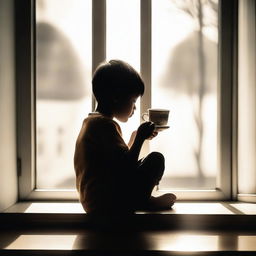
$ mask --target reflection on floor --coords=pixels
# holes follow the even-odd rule
[[[222,251],[252,251],[256,253],[256,233],[224,232],[203,232],[157,231],[125,232],[125,230],[121,232],[78,231],[59,232],[55,231],[42,232],[38,231],[30,232],[14,232],[0,233],[1,239],[0,243],[2,252],[10,250],[68,250],[99,251],[133,252],[140,251],[172,251],[183,252]]]

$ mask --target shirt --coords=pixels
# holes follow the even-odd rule
[[[128,148],[122,137],[121,129],[117,122],[99,114],[97,115],[89,115],[84,121],[76,142],[76,145],[74,157],[74,164],[76,175],[76,185],[80,196],[80,200],[86,212],[102,212],[111,211],[118,203],[120,207],[120,194],[122,187],[122,183],[125,179],[125,174],[129,165],[127,162],[126,155]]]

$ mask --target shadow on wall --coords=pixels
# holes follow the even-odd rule
[[[171,94],[172,93],[183,94],[192,96],[197,95],[200,89],[200,77],[202,76],[199,63],[199,59],[200,57],[198,53],[199,43],[199,31],[195,31],[192,33],[174,48],[162,80],[161,82],[162,86],[169,90]],[[204,89],[205,94],[214,93],[216,89],[217,79],[217,50],[217,44],[204,36],[203,37],[203,56],[205,65],[204,70],[205,84],[204,82],[205,91]]]
[[[37,33],[37,96],[38,100],[44,99],[49,100],[62,100],[67,101],[74,100],[78,100],[85,97],[88,92],[87,92],[84,79],[82,75],[84,72],[80,61],[70,41],[59,29],[48,23],[44,22],[38,22],[36,27]]]

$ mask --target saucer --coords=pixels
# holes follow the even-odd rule
[[[155,129],[156,131],[160,131],[170,128],[170,126],[166,125],[161,125],[163,126],[159,125],[155,125]]]

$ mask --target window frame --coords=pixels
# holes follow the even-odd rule
[[[35,46],[36,41],[35,34],[35,0],[25,0],[21,1],[15,1],[15,26],[16,78],[17,120],[17,151],[19,194],[19,200],[73,200],[78,199],[78,195],[75,189],[56,190],[40,189],[35,189],[36,161],[36,144],[35,83]],[[218,164],[217,185],[215,190],[168,190],[176,194],[180,200],[230,200],[236,198],[237,192],[236,170],[237,134],[237,44],[237,9],[238,1],[226,0],[219,0],[219,54],[218,77]],[[145,112],[151,105],[151,0],[140,0],[141,16],[141,73],[146,85],[144,96],[141,101],[141,113]],[[92,73],[100,62],[104,61],[106,57],[106,0],[92,0]],[[146,142],[142,150],[147,151],[149,146]],[[95,106],[95,99],[92,97],[92,110]],[[166,190],[160,190],[156,193],[161,193]]]

